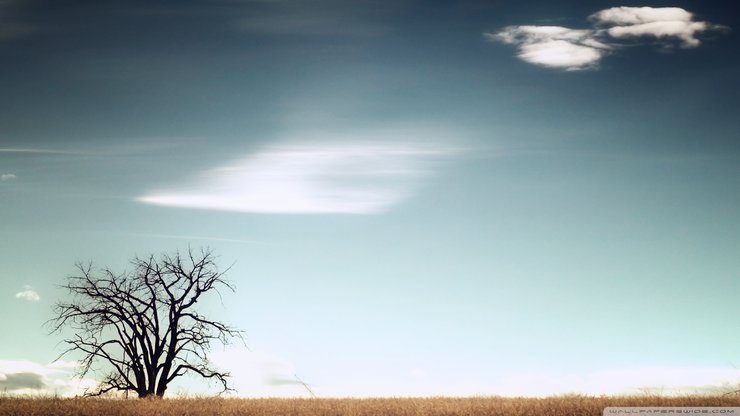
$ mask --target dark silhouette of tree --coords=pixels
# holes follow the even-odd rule
[[[80,275],[69,276],[63,287],[73,296],[69,303],[59,302],[54,306],[54,317],[49,322],[53,333],[62,333],[66,327],[72,329],[74,336],[64,341],[69,347],[59,358],[74,352],[83,353],[79,375],[103,374],[99,386],[85,395],[97,396],[113,391],[135,392],[140,398],[152,396],[162,397],[173,380],[189,372],[221,383],[224,392],[230,389],[227,383],[228,373],[218,371],[211,366],[207,357],[211,342],[216,341],[226,344],[235,337],[241,339],[241,331],[203,316],[195,310],[196,303],[208,294],[219,294],[219,289],[235,290],[224,278],[224,272],[219,272],[211,250],[201,249],[199,253],[189,249],[185,256],[179,253],[133,259],[131,271],[117,274],[109,269],[94,270],[92,264],[76,264]]]

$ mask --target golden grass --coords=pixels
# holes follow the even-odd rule
[[[215,398],[156,400],[73,399],[51,398],[22,398],[0,397],[0,415],[27,416],[215,416],[247,415],[254,416],[454,416],[460,415],[543,416],[591,416],[602,415],[603,409],[609,406],[721,406],[740,407],[740,396],[693,396],[677,397],[643,396],[624,397],[558,396],[545,398],[508,398],[494,397],[448,398],[443,397],[421,398],[326,399],[225,399]]]

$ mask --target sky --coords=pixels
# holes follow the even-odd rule
[[[74,379],[74,355],[57,360],[65,334],[48,334],[53,305],[67,296],[60,288],[79,260],[123,272],[133,257],[209,246],[237,292],[202,304],[203,312],[246,331],[246,345],[214,346],[210,361],[232,372],[232,384],[241,396],[309,396],[304,381],[318,397],[684,393],[728,391],[740,384],[740,327],[738,323],[740,280],[740,11],[735,1],[593,1],[235,0],[133,1],[0,0],[0,391],[12,393],[74,395],[96,379]],[[181,394],[215,393],[217,386],[186,378],[169,391]]]

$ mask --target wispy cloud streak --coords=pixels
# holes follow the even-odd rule
[[[454,151],[437,147],[403,144],[341,143],[331,144],[277,146],[268,148],[225,166],[203,173],[196,183],[172,190],[156,191],[138,198],[143,203],[167,206],[259,213],[300,214],[369,214],[383,212],[411,197],[423,179],[433,173],[433,162]]]

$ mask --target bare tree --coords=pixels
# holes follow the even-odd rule
[[[214,263],[214,256],[209,249],[194,253],[190,248],[185,256],[178,253],[132,259],[132,271],[117,274],[109,269],[94,270],[91,264],[77,263],[79,275],[70,276],[63,286],[72,296],[72,301],[56,303],[53,317],[49,322],[53,333],[63,333],[65,328],[72,328],[74,336],[64,341],[69,347],[60,357],[75,352],[82,353],[79,377],[89,374],[103,375],[99,386],[86,395],[100,395],[113,391],[135,392],[141,398],[151,396],[162,397],[173,380],[188,373],[219,381],[224,391],[231,390],[227,383],[228,373],[218,371],[211,366],[207,356],[212,341],[217,341],[225,344],[235,337],[241,339],[241,331],[203,316],[195,310],[195,305],[204,296],[212,292],[220,296],[219,289],[234,290]]]

